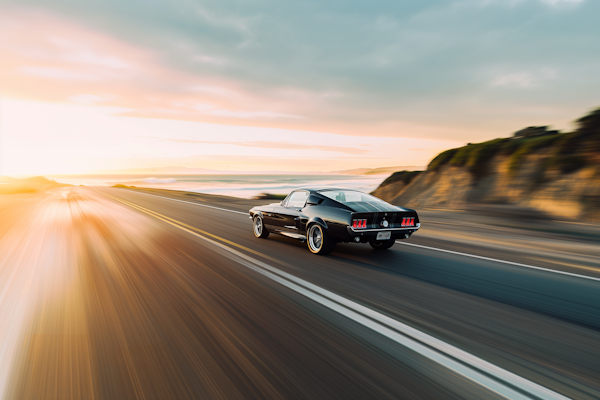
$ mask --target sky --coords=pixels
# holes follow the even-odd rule
[[[592,0],[498,0],[420,1],[344,0],[288,2],[277,0],[0,0],[0,166],[6,175],[75,173],[141,167],[181,166],[232,171],[323,171],[401,165],[426,165],[440,150],[509,135],[525,126],[548,125],[569,131],[574,120],[600,104],[600,23],[600,2]]]

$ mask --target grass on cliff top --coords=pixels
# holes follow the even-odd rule
[[[539,137],[511,138],[501,138],[447,150],[437,155],[428,165],[427,171],[437,171],[445,165],[468,167],[470,172],[477,178],[486,176],[489,162],[495,155],[510,155],[509,173],[514,176],[521,166],[525,157],[542,149],[550,148],[549,154],[542,164],[542,174],[548,169],[557,169],[563,173],[572,173],[594,162],[600,152],[600,107],[576,121],[578,127],[574,132],[551,134]]]
[[[399,171],[395,172],[381,183],[380,186],[381,187],[398,182],[403,182],[406,186],[423,171]]]
[[[557,134],[555,135],[550,135],[536,138],[524,139],[520,141],[523,143],[516,143],[518,146],[511,150],[512,155],[510,160],[509,169],[510,174],[513,175],[517,172],[524,158],[524,157],[541,149],[549,147],[555,144],[557,140],[564,136],[564,134]]]
[[[442,152],[432,160],[428,166],[428,171],[438,171],[443,165],[450,165],[460,167],[468,167],[469,171],[477,178],[485,176],[487,172],[488,163],[495,155],[511,155],[509,170],[513,175],[519,169],[523,160],[526,156],[544,148],[551,147],[567,134],[562,134],[557,134],[533,138],[523,138],[519,139],[507,138],[496,139],[480,143],[472,144],[459,148],[452,149]],[[547,164],[548,167],[557,165],[557,162]]]
[[[499,152],[506,149],[511,139],[505,138],[501,138],[475,144],[470,144],[460,148],[451,149],[441,153],[432,160],[428,166],[428,170],[433,171],[438,171],[443,165],[449,165],[461,167],[465,166],[469,168],[469,171],[478,177],[483,175],[486,171],[487,162]]]

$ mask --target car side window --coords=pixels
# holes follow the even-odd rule
[[[287,202],[286,207],[301,208],[305,205],[309,195],[310,194],[306,191],[298,191],[292,193]]]

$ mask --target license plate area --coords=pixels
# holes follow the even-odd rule
[[[389,240],[391,237],[391,231],[383,231],[377,233],[376,240]]]

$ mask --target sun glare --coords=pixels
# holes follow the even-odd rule
[[[176,166],[242,171],[278,170],[289,171],[323,171],[383,165],[425,165],[434,153],[460,144],[455,142],[408,138],[370,137],[347,136],[317,132],[210,124],[198,122],[128,117],[122,115],[127,109],[111,107],[48,103],[4,99],[3,103],[4,161],[5,173],[18,175],[39,174],[75,174],[126,168]]]

